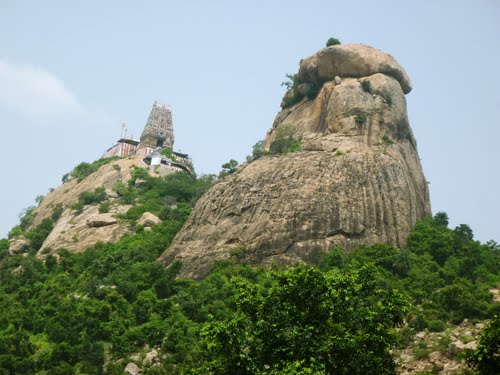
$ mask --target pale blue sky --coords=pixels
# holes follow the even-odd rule
[[[34,202],[34,197],[59,185],[61,176],[82,161],[94,161],[120,136],[121,121],[126,121],[132,134],[139,136],[154,99],[172,105],[177,148],[192,155],[198,173],[217,173],[222,163],[232,158],[242,161],[256,141],[264,137],[278,111],[283,89],[280,85],[286,74],[297,71],[299,60],[320,49],[331,35],[345,43],[365,43],[390,53],[403,65],[413,82],[414,89],[407,97],[410,122],[417,139],[425,175],[429,181],[433,211],[447,211],[453,226],[463,223],[470,224],[478,240],[500,239],[500,149],[498,144],[500,137],[500,2],[494,0],[456,1],[245,1],[25,1],[3,0],[0,4],[0,126],[3,143],[1,155],[2,182],[0,186],[0,238],[17,222],[17,213]]]

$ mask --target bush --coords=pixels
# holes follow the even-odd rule
[[[63,205],[60,203],[58,203],[53,209],[52,211],[51,218],[52,219],[54,223],[58,221],[62,214],[63,210]]]
[[[265,151],[264,150],[264,142],[263,140],[259,140],[253,147],[252,150],[252,154],[251,156],[247,156],[247,162],[250,162],[258,159],[267,154],[269,154]]]
[[[429,322],[428,323],[428,327],[429,331],[434,332],[441,332],[445,331],[446,327],[446,325],[443,321],[439,320],[433,320]]]
[[[107,201],[100,205],[98,209],[99,213],[108,213],[110,208],[111,202]]]
[[[20,222],[19,226],[23,231],[27,229],[33,222],[35,218],[35,211],[36,207],[35,206],[31,206],[26,208],[19,214]]]
[[[287,80],[281,83],[281,85],[287,88],[288,92],[283,99],[284,108],[289,107],[301,101],[305,97],[299,92],[298,87],[301,82],[299,80],[297,74],[292,75],[290,74],[286,74]],[[312,91],[309,95],[313,95]]]
[[[104,187],[98,187],[100,188],[96,188],[93,192],[84,192],[80,194],[79,198],[79,202],[84,205],[89,205],[95,203],[100,203],[107,199],[107,195],[105,190]]]
[[[357,114],[355,117],[355,123],[359,126],[363,125],[366,121],[366,116],[363,114]]]
[[[326,47],[337,45],[340,45],[341,43],[339,39],[331,37],[331,38],[328,39],[326,43]]]
[[[40,224],[26,233],[26,237],[30,240],[30,247],[35,250],[39,250],[43,243],[50,233],[52,231],[54,223],[50,218],[44,218]]]
[[[239,164],[236,160],[232,159],[230,161],[223,164],[221,165],[222,169],[220,173],[219,174],[219,178],[222,178],[230,174],[234,173],[237,169],[238,164]]]
[[[63,176],[62,181],[65,182],[71,178],[76,178],[78,182],[82,181],[85,178],[94,172],[97,171],[100,167],[120,158],[118,157],[111,157],[107,158],[99,159],[91,163],[82,162],[74,168],[72,172]]]
[[[363,80],[361,83],[361,85],[362,89],[366,92],[371,93],[371,84],[369,80]]]
[[[4,259],[5,258],[9,255],[9,242],[8,240],[4,238],[5,239],[0,239],[0,260]]]
[[[393,145],[394,143],[395,142],[391,140],[388,136],[389,135],[384,134],[383,138],[382,136],[382,141],[384,145]]]
[[[386,103],[390,106],[392,106],[393,102],[392,94],[390,93],[382,93],[380,95]]]
[[[321,87],[318,85],[314,84],[310,83],[312,84],[309,84],[305,93],[305,96],[310,100],[315,98],[319,92]]]
[[[71,209],[75,211],[76,214],[79,214],[83,212],[84,206],[81,202],[77,202],[71,206]]]
[[[500,315],[496,315],[493,319],[482,331],[479,336],[479,341],[476,349],[468,360],[468,365],[479,371],[480,374],[491,375],[500,374]]]
[[[286,154],[292,152],[300,151],[300,142],[292,137],[288,137],[286,138],[279,138],[274,140],[270,145],[270,150],[271,154]]]

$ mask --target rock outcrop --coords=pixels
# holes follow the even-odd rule
[[[110,213],[99,213],[97,205],[86,205],[80,212],[71,208],[78,200],[81,193],[93,191],[97,188],[104,187],[110,203],[118,197],[112,189],[117,182],[127,183],[131,176],[132,166],[141,166],[143,156],[139,155],[117,160],[103,166],[96,172],[79,182],[75,179],[70,180],[48,194],[42,201],[36,211],[34,226],[38,224],[46,217],[50,217],[56,207],[61,207],[62,211],[60,216],[54,224],[54,227],[42,245],[36,256],[41,257],[50,252],[62,248],[77,252],[83,251],[98,242],[116,242],[124,235],[132,232],[128,224],[116,219],[116,215],[127,211],[131,207],[126,205],[110,205]]]
[[[124,235],[132,232],[127,224],[119,222],[109,214],[99,214],[97,206],[92,205],[85,208],[82,213],[77,213],[69,208],[65,210],[44,242],[37,256],[41,257],[49,251],[55,251],[62,248],[76,252],[81,252],[99,242],[116,242],[121,239]],[[113,214],[118,213],[124,213],[128,206],[119,206],[113,208]]]
[[[137,226],[138,225],[145,227],[150,227],[163,223],[161,222],[163,221],[153,214],[149,212],[144,212],[143,214],[137,222]]]
[[[420,163],[414,138],[407,119],[405,94],[411,90],[411,83],[403,68],[389,55],[371,47],[360,45],[331,46],[302,61],[297,78],[297,84],[318,88],[319,92],[313,97],[304,96],[300,101],[283,109],[277,116],[264,142],[266,150],[283,135],[301,140],[301,151],[283,155],[265,156],[246,165],[222,180],[200,199],[186,224],[160,259],[167,265],[178,259],[184,262],[180,277],[199,279],[206,276],[215,260],[242,259],[253,262],[296,264],[313,261],[319,254],[339,245],[347,250],[362,244],[385,243],[402,246],[416,221],[431,213],[427,184]],[[296,95],[295,87],[285,96]]]
[[[406,94],[410,92],[412,88],[411,81],[404,70],[391,55],[372,47],[361,44],[351,44],[347,45],[337,45],[325,48],[305,59],[301,62],[298,77],[302,82],[306,82],[318,84],[334,80],[336,76],[341,77],[352,77],[357,78],[366,77],[377,73],[381,73],[395,79],[399,82],[404,93]]]
[[[25,236],[21,235],[13,238],[9,241],[9,254],[13,255],[14,254],[19,254],[24,253],[28,251],[29,245],[29,241]]]

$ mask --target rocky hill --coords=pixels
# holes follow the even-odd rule
[[[293,76],[282,102],[282,107],[264,141],[264,150],[271,154],[250,162],[222,180],[200,199],[189,219],[170,247],[159,259],[167,265],[178,259],[183,262],[182,277],[199,278],[205,277],[214,261],[235,258],[254,262],[294,264],[312,261],[321,253],[338,246],[349,250],[363,244],[384,243],[402,246],[417,220],[431,214],[428,188],[420,163],[414,137],[407,118],[405,94],[410,92],[411,84],[407,74],[392,56],[368,46],[355,44],[328,47],[303,60],[298,73]]]

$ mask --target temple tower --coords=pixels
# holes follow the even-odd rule
[[[174,138],[172,116],[171,106],[158,103],[155,101],[140,139],[139,149],[147,149],[151,151],[159,147],[167,147],[172,148],[174,143]]]

